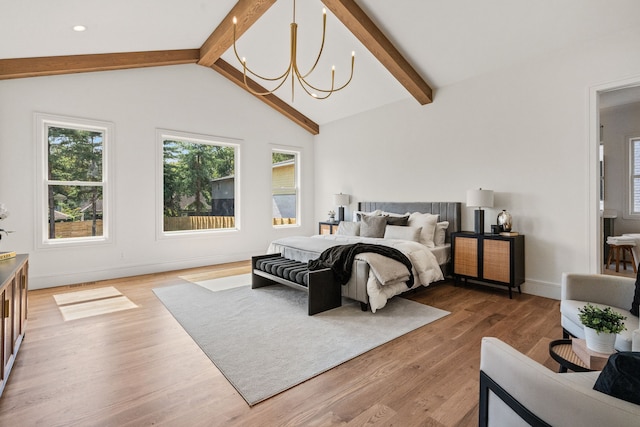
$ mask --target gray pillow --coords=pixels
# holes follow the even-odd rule
[[[409,215],[403,216],[391,216],[391,215],[387,217],[387,224],[394,226],[406,226],[408,225]]]
[[[387,217],[377,216],[361,215],[360,236],[365,237],[380,238],[384,237],[385,230],[387,223]]]

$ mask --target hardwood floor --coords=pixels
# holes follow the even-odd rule
[[[506,291],[482,287],[458,287],[446,282],[416,291],[407,298],[450,311],[450,315],[362,355],[251,408],[245,402],[154,295],[152,288],[185,282],[178,276],[210,272],[221,276],[250,272],[249,262],[243,262],[210,267],[106,281],[88,285],[30,291],[26,337],[0,403],[0,426],[136,426],[153,425],[188,426],[477,426],[480,341],[482,336],[496,336],[553,370],[558,367],[548,355],[548,341],[561,337],[559,301],[517,293],[509,300]],[[54,294],[112,286],[136,304],[137,308],[64,322],[54,298]]]

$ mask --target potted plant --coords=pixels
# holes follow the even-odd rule
[[[600,308],[587,303],[587,305],[579,309],[579,317],[581,322],[584,326],[586,344],[588,348],[594,351],[602,353],[613,353],[615,350],[614,346],[616,335],[626,329],[623,321],[626,317],[616,312],[610,307]]]

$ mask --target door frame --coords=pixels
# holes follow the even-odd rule
[[[602,273],[604,263],[601,243],[602,227],[601,215],[599,203],[600,169],[599,147],[600,143],[600,118],[599,95],[605,92],[627,88],[640,86],[640,74],[625,79],[592,86],[589,90],[589,128],[588,132],[589,142],[587,147],[588,153],[589,192],[587,200],[589,213],[588,220],[588,234],[590,250],[589,255],[589,273],[598,274]]]

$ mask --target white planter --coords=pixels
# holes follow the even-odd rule
[[[601,353],[610,354],[615,353],[615,346],[616,334],[610,333],[602,333],[598,334],[595,329],[584,327],[585,336],[586,344],[587,348],[593,351]]]

